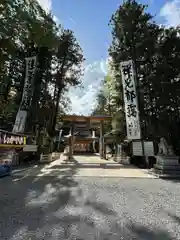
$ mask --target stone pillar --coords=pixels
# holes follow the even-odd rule
[[[96,150],[95,145],[96,141],[94,139],[92,143],[93,147],[93,151],[95,154]],[[95,138],[95,131],[93,129],[92,134],[92,138]]]
[[[104,157],[104,123],[102,119],[100,122],[100,133],[99,148],[100,158],[103,159]]]
[[[106,148],[107,145],[104,138],[104,152],[103,150],[104,154],[104,159],[107,159]]]
[[[95,138],[95,131],[93,129],[92,133],[92,137]]]
[[[71,136],[70,135],[69,148],[69,159],[72,159],[74,150],[74,125],[71,126],[70,134]]]
[[[71,135],[68,140],[69,146],[68,157],[69,161],[72,157],[72,140]]]
[[[72,156],[73,158],[74,150],[74,142],[75,142],[74,129],[75,129],[74,124],[73,124],[71,132],[72,136]]]

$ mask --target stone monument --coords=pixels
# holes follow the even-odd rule
[[[172,175],[174,176],[176,175],[180,176],[180,170],[179,157],[175,155],[172,146],[171,146],[168,145],[166,140],[164,139],[166,138],[161,138],[160,140],[159,147],[159,151],[156,157],[156,163],[154,166],[155,171],[162,174]]]
[[[161,138],[160,141],[158,148],[159,146],[159,150],[158,155],[170,156],[174,156],[175,155],[173,150],[172,146],[170,146],[168,145],[166,140],[164,139],[166,138]]]

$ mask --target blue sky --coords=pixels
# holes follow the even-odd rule
[[[86,61],[84,64],[85,70],[85,74],[83,80],[84,86],[84,90],[80,89],[71,89],[69,93],[72,103],[72,112],[78,114],[89,114],[95,103],[95,97],[100,85],[101,81],[106,73],[107,69],[108,48],[111,42],[111,33],[108,24],[110,18],[122,1],[116,0],[44,0],[38,0],[45,9],[52,12],[57,22],[61,23],[65,28],[69,28],[74,31],[77,38],[83,50]],[[165,0],[144,0],[140,2],[150,5],[148,9],[152,14],[156,16],[156,21],[160,24],[164,24],[174,26],[180,23],[180,14],[179,10],[180,4],[180,0],[167,1]]]

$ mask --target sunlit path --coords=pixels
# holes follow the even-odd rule
[[[13,177],[18,176],[30,176],[39,177],[48,175],[49,176],[56,176],[60,178],[63,176],[67,176],[96,177],[110,177],[141,178],[156,178],[152,175],[148,174],[147,170],[140,169],[135,167],[131,165],[126,166],[113,161],[114,160],[106,160],[100,159],[99,155],[83,155],[85,156],[79,155],[75,155],[72,161],[66,160],[64,155],[62,155],[61,158],[55,161],[48,165],[43,166],[35,166],[27,169],[21,170],[13,170]]]

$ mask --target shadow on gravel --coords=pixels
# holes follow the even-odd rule
[[[39,177],[27,176],[18,178],[8,177],[0,180],[0,239],[13,240],[25,239],[37,240],[41,239],[46,240],[65,239],[88,240],[92,239],[107,240],[133,239],[160,240],[168,240],[172,239],[168,233],[157,230],[153,231],[144,226],[138,225],[131,222],[124,216],[119,216],[110,204],[107,203],[105,198],[103,203],[91,198],[91,189],[86,189],[77,179],[73,177],[76,173],[76,168],[72,168],[63,171],[67,174],[63,176],[55,174],[52,177],[52,172]],[[39,171],[43,170],[41,167]]]
[[[161,178],[161,179],[171,182],[176,183],[180,183],[180,179],[178,179],[170,177],[165,177],[167,178]]]
[[[167,214],[176,222],[180,225],[180,216],[178,216],[166,211]]]
[[[147,228],[148,227],[141,226],[137,224],[132,224],[131,231],[137,235],[135,236],[139,236],[138,237],[137,239],[152,240],[172,240],[172,238],[169,234],[169,233],[165,231],[159,230],[154,231]]]

